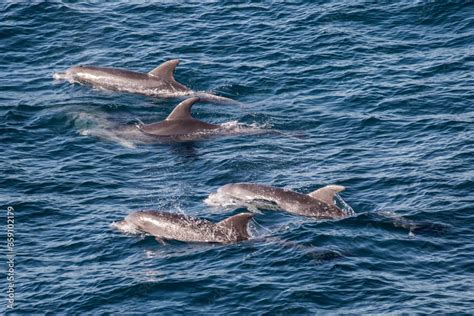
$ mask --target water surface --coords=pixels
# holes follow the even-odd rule
[[[16,313],[92,314],[113,313],[321,314],[330,313],[471,313],[474,308],[473,269],[474,232],[473,197],[474,6],[469,1],[397,1],[392,3],[343,1],[284,3],[161,3],[72,4],[60,2],[32,3],[1,3],[0,36],[0,139],[2,146],[0,189],[1,205],[15,208],[16,270]],[[233,245],[169,243],[165,247],[153,239],[124,236],[109,225],[137,209],[157,209],[198,216],[217,221],[246,209],[215,209],[203,204],[203,200],[220,186],[232,182],[259,182],[307,193],[330,183],[348,187],[341,195],[357,215],[338,221],[319,221],[270,211],[258,214],[252,224],[253,240]],[[206,91],[241,101],[244,107],[205,103],[194,106],[193,116],[208,122],[280,131],[284,134],[235,136],[175,144],[139,144],[114,137],[96,137],[87,131],[100,131],[112,124],[162,121],[179,101],[104,91],[53,80],[52,74],[78,64],[109,66],[145,72],[172,58],[182,59],[174,77],[194,90]]]

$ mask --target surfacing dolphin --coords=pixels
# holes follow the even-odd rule
[[[137,128],[143,133],[149,136],[164,138],[171,138],[179,140],[199,138],[213,133],[222,126],[204,122],[193,118],[191,114],[191,109],[194,103],[201,101],[199,97],[194,97],[185,100],[176,106],[169,116],[164,121],[148,124],[136,124]]]
[[[220,204],[221,202],[234,204],[243,205],[261,202],[267,202],[274,203],[280,209],[294,214],[318,218],[319,219],[334,219],[347,217],[349,215],[334,203],[334,198],[337,193],[343,191],[345,187],[338,185],[330,185],[326,186],[306,195],[293,191],[270,186],[250,183],[236,183],[234,184],[228,184],[221,187],[215,193],[211,193],[205,202],[209,204]]]
[[[198,96],[209,101],[232,104],[237,104],[240,102],[227,98],[218,96],[208,93],[194,91],[185,86],[174,79],[175,68],[179,64],[180,60],[176,59],[165,62],[148,73],[141,73],[123,69],[89,66],[77,66],[69,69],[62,73],[55,73],[53,77],[59,80],[63,79],[73,83],[87,84],[104,89],[118,91],[122,91],[166,98],[175,97]]]
[[[240,124],[237,121],[225,122],[219,125],[207,123],[196,119],[191,116],[191,109],[194,104],[202,99],[194,97],[185,100],[178,104],[168,117],[164,120],[159,122],[148,124],[141,122],[133,124],[122,124],[106,118],[97,117],[97,119],[91,118],[90,121],[80,122],[80,125],[85,125],[89,127],[80,131],[82,135],[93,136],[120,143],[126,147],[133,148],[139,144],[172,143],[187,141],[197,141],[217,136],[248,135],[271,134],[272,130],[256,126]]]
[[[242,213],[235,215],[216,223],[207,220],[185,215],[156,211],[135,211],[126,216],[124,220],[114,223],[113,226],[126,233],[138,233],[142,232],[147,233],[156,237],[157,241],[162,242],[165,240],[175,240],[187,242],[231,243],[247,240],[250,238],[247,228],[248,223],[253,218],[253,213]]]

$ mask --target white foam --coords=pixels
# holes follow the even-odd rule
[[[136,148],[137,145],[142,144],[149,143],[153,141],[151,137],[144,134],[132,125],[122,125],[108,118],[106,114],[98,112],[74,112],[72,115],[72,119],[80,135],[96,137],[108,141],[116,143],[127,148]]]
[[[53,78],[56,80],[63,80],[67,81],[71,83],[75,83],[76,82],[73,77],[70,73],[71,72],[67,71],[65,72],[58,72],[53,74]]]
[[[226,134],[232,135],[235,134],[260,134],[265,133],[270,131],[271,126],[268,124],[263,124],[263,125],[255,123],[249,124],[240,123],[237,121],[231,121],[220,124],[220,129]]]
[[[345,202],[343,198],[337,194],[336,193],[335,198],[336,204],[342,211],[346,213],[347,216],[355,216],[356,214],[355,212],[349,204]]]
[[[251,201],[247,201],[241,200],[219,192],[210,193],[210,194],[203,202],[208,205],[215,208],[222,208],[224,211],[236,207],[245,207],[251,212],[261,214],[263,213],[259,209],[274,210],[278,209],[273,203],[266,201],[255,200]]]
[[[95,129],[84,129],[79,131],[80,134],[84,136],[91,136],[107,140],[113,142],[117,143],[122,146],[126,148],[136,148],[136,143],[130,140],[123,138],[122,138],[117,135],[112,131],[104,129],[97,128]]]
[[[231,207],[236,205],[236,201],[224,194],[218,193],[220,192],[216,192],[209,194],[209,195],[204,201],[204,203],[210,206],[219,207],[225,207],[223,208]]]

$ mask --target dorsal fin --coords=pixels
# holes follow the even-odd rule
[[[326,203],[330,205],[335,205],[334,202],[334,197],[337,193],[345,190],[345,187],[340,185],[329,185],[307,194],[313,198],[317,199]]]
[[[185,100],[178,104],[171,113],[166,119],[167,120],[189,119],[192,118],[191,113],[191,109],[193,104],[199,101],[201,99],[198,97],[194,97]]]
[[[244,240],[250,238],[247,228],[248,222],[253,218],[254,214],[252,213],[241,213],[230,217],[217,223],[217,225],[224,228],[229,229],[233,232],[235,232],[239,240]]]
[[[173,59],[175,60],[170,60],[166,62],[165,62],[148,73],[150,75],[160,77],[166,80],[171,81],[175,81],[174,78],[174,72],[177,65],[179,64],[180,60],[178,59]]]

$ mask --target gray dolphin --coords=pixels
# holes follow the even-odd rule
[[[201,242],[230,243],[248,240],[250,236],[247,230],[247,225],[254,215],[251,213],[241,213],[230,217],[222,221],[215,223],[207,220],[180,214],[176,214],[157,211],[135,211],[126,216],[124,220],[112,224],[117,228],[122,231],[130,233],[135,233],[144,232],[154,236],[161,242],[165,240],[175,240],[187,242]]]
[[[112,141],[117,142],[126,147],[133,148],[137,145],[142,144],[165,143],[172,143],[186,141],[196,141],[218,136],[248,135],[271,134],[271,130],[259,127],[242,125],[235,121],[225,122],[219,125],[207,123],[196,119],[191,116],[191,109],[194,104],[202,99],[198,97],[194,97],[185,100],[178,104],[168,117],[164,120],[159,122],[148,124],[141,122],[133,124],[121,124],[102,116],[84,115],[85,121],[77,120],[80,126],[86,125],[89,128],[81,129],[80,134],[85,135],[94,136]]]
[[[204,99],[211,101],[226,103],[238,103],[237,101],[227,98],[203,92],[196,92],[181,84],[174,80],[174,75],[175,69],[180,61],[177,59],[165,62],[148,73],[141,73],[122,69],[91,66],[77,66],[69,69],[62,73],[56,73],[52,76],[58,80],[62,79],[70,81],[72,83],[88,84],[100,88],[117,91],[122,91],[147,95],[151,96],[169,98],[167,97],[199,96]]]
[[[230,199],[232,204],[243,204],[262,201],[274,203],[280,209],[295,214],[324,219],[331,219],[347,217],[349,215],[334,204],[334,195],[342,191],[346,188],[339,185],[330,185],[326,186],[306,195],[289,190],[264,185],[248,183],[236,183],[225,185],[219,188],[216,193],[211,193],[205,201],[209,204],[217,204],[224,199]]]

